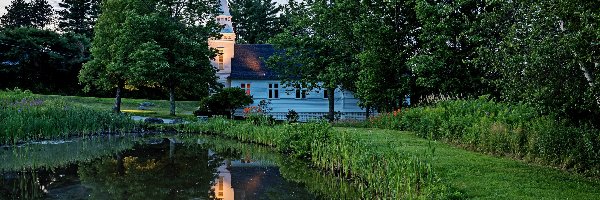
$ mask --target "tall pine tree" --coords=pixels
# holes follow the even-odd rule
[[[4,28],[10,28],[26,26],[30,26],[32,23],[28,15],[28,13],[30,5],[29,3],[25,2],[25,0],[13,0],[10,5],[6,7],[7,13],[6,13],[0,18],[0,22]]]
[[[0,18],[0,23],[4,28],[8,28],[25,27],[25,26],[37,28],[43,28],[51,22],[53,11],[47,0],[34,0],[29,3],[24,0],[13,0],[10,5],[6,7],[7,13]]]
[[[33,27],[39,28],[43,28],[50,24],[51,23],[54,12],[51,5],[49,4],[47,0],[32,0],[30,3],[30,10],[29,15],[33,25]]]
[[[59,17],[59,21],[58,25],[61,30],[66,31],[71,31],[76,33],[85,35],[91,37],[93,31],[93,27],[95,23],[99,13],[100,9],[99,5],[100,1],[98,0],[64,0],[58,5],[64,9],[58,11]]]
[[[230,0],[230,11],[233,18],[233,23],[234,29],[237,35],[237,43],[247,43],[251,44],[264,43],[273,36],[282,31],[282,29],[278,14],[283,8],[271,0]]]

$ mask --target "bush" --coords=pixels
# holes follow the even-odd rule
[[[200,105],[194,113],[197,116],[202,116],[223,115],[231,118],[233,114],[235,109],[243,107],[253,103],[252,96],[247,95],[243,89],[239,88],[226,88],[221,91],[215,94],[205,98],[201,100]]]
[[[420,137],[442,140],[462,146],[466,148],[482,152],[500,155],[505,155],[530,161],[553,165],[594,176],[600,176],[600,131],[587,125],[577,126],[569,125],[568,121],[560,120],[551,115],[545,116],[537,113],[534,109],[523,104],[500,103],[489,100],[485,96],[475,100],[456,100],[442,101],[432,106],[398,110],[392,113],[385,113],[368,121],[368,127],[413,131]]]
[[[286,115],[286,118],[288,123],[294,123],[298,122],[299,118],[299,114],[294,110],[292,109],[291,111],[290,109]]]

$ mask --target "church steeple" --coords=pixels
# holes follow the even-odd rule
[[[220,10],[224,16],[225,15],[230,16],[228,4],[227,0],[220,0]]]
[[[216,21],[224,27],[220,30],[221,38],[210,38],[208,42],[209,46],[217,50],[219,54],[210,63],[218,70],[217,75],[219,78],[219,82],[223,83],[226,87],[230,87],[230,83],[227,78],[231,73],[231,60],[234,56],[234,49],[236,36],[233,29],[232,24],[232,17],[230,14],[227,0],[220,0],[220,10],[222,13],[217,16]]]
[[[230,14],[227,0],[220,0],[220,10],[222,13],[216,19],[219,24],[224,26],[222,30],[221,31],[222,35],[224,33],[234,33],[232,25],[232,17]],[[231,39],[228,35],[224,34],[224,37]],[[235,39],[235,33],[232,38]]]

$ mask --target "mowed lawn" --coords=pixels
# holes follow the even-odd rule
[[[390,147],[394,150],[419,155],[424,155],[431,151],[429,147],[435,147],[432,163],[434,170],[442,181],[461,192],[469,199],[600,199],[600,180],[587,178],[549,167],[530,164],[521,161],[498,157],[472,152],[439,142],[422,139],[409,132],[375,129],[349,128],[336,128],[354,133],[359,139],[371,141],[375,145],[381,148],[381,151],[388,151]]]
[[[169,116],[170,108],[170,104],[168,100],[156,100],[123,98],[121,108],[122,111],[131,115],[151,117],[173,118],[173,116]],[[61,98],[71,103],[100,110],[111,110],[114,105],[114,98],[81,97],[77,96],[69,96],[47,95],[40,95],[47,98]],[[199,105],[199,101],[176,101],[176,117],[181,117],[188,118],[193,116],[193,112]],[[144,110],[139,110],[140,103],[144,102],[149,102],[154,104],[154,106],[148,107]]]

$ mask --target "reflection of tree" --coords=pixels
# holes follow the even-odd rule
[[[281,176],[286,179],[288,183],[270,185],[261,198],[262,199],[313,199],[306,196],[317,195],[326,199],[361,199],[361,189],[355,184],[351,183],[344,178],[337,177],[329,174],[326,174],[319,170],[310,167],[310,163],[283,156],[272,149],[261,146],[243,143],[235,141],[210,137],[210,139],[205,139],[212,149],[225,158],[230,159],[239,160],[243,163],[250,160],[259,160],[264,163],[274,164],[278,166]],[[199,140],[196,138],[189,138],[189,140]],[[306,192],[306,190],[310,191],[312,195]],[[203,136],[195,136],[200,138]],[[237,190],[242,188],[235,188]]]
[[[34,143],[26,144],[20,147],[4,148],[0,149],[0,199],[35,199],[44,197],[56,189],[60,190],[72,185],[76,178],[77,165],[74,163],[85,161],[112,154],[132,147],[133,145],[131,138],[114,137],[91,137],[93,138],[79,139],[56,144]]]
[[[92,199],[173,199],[206,198],[215,178],[216,169],[223,160],[209,157],[207,149],[197,145],[187,146],[177,144],[177,148],[173,150],[174,146],[167,139],[161,143],[154,145],[139,145],[116,156],[99,159],[89,163],[80,165],[79,174],[83,183],[92,187]]]

